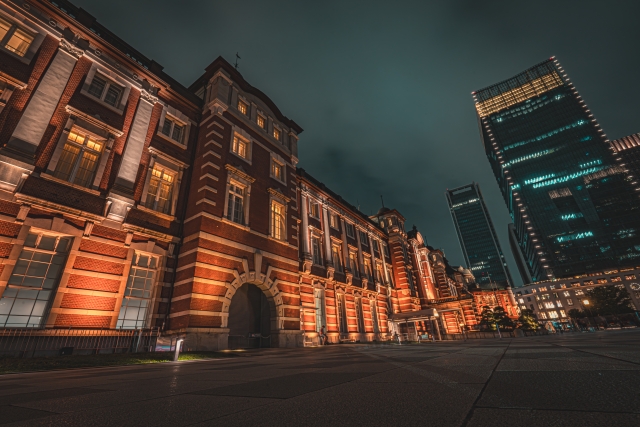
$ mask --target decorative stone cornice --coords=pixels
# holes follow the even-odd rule
[[[142,88],[141,93],[141,99],[142,99],[152,104],[154,104],[158,101],[158,97],[154,95],[150,92]]]
[[[73,56],[77,58],[78,59],[84,55],[85,51],[82,49],[74,45],[65,39],[64,38],[60,40],[60,49]]]
[[[287,203],[291,201],[291,199],[283,194],[280,189],[274,188],[268,188],[268,192],[274,197],[275,197]]]
[[[121,137],[124,133],[124,132],[111,126],[107,124],[98,117],[92,116],[77,109],[69,105],[65,106],[65,111],[71,115],[78,117],[91,124],[112,134],[116,137]]]
[[[228,171],[242,178],[251,183],[255,182],[255,178],[254,178],[249,175],[243,170],[239,168],[229,164],[226,164],[225,167]]]

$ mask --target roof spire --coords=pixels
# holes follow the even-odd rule
[[[381,194],[380,196],[382,204],[383,209],[385,207],[384,204],[383,196]]]

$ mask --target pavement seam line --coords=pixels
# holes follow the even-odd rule
[[[474,413],[477,404],[483,395],[488,385],[501,362],[508,350],[510,346],[513,341],[510,341],[504,349],[502,354],[493,368],[489,377],[480,391],[476,399],[471,406],[471,407],[464,419],[460,427],[466,427],[471,419]]]

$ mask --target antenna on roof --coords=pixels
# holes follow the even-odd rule
[[[357,204],[357,208],[359,212],[360,210],[360,205],[358,199],[356,199]]]
[[[239,68],[238,60],[241,59],[241,58],[238,53],[238,51],[235,56],[236,56],[236,60],[234,66],[237,71]]]
[[[382,204],[383,209],[385,207],[384,204],[383,196],[381,194],[380,196]]]

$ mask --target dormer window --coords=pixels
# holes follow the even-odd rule
[[[240,112],[245,115],[248,115],[248,104],[240,100],[238,101],[238,105],[237,107]]]
[[[273,132],[273,137],[277,140],[279,141],[281,136],[281,134],[280,130],[274,127]]]
[[[87,92],[93,96],[111,106],[117,108],[124,90],[122,87],[96,73]]]
[[[3,47],[21,57],[25,56],[34,39],[32,35],[23,30],[16,25],[13,25],[8,21],[0,17],[0,42]]]
[[[182,144],[186,126],[182,123],[174,119],[167,115],[162,126],[161,131],[162,134],[175,141]]]
[[[262,116],[258,114],[257,117],[257,123],[260,128],[265,129],[266,127],[266,119]]]

